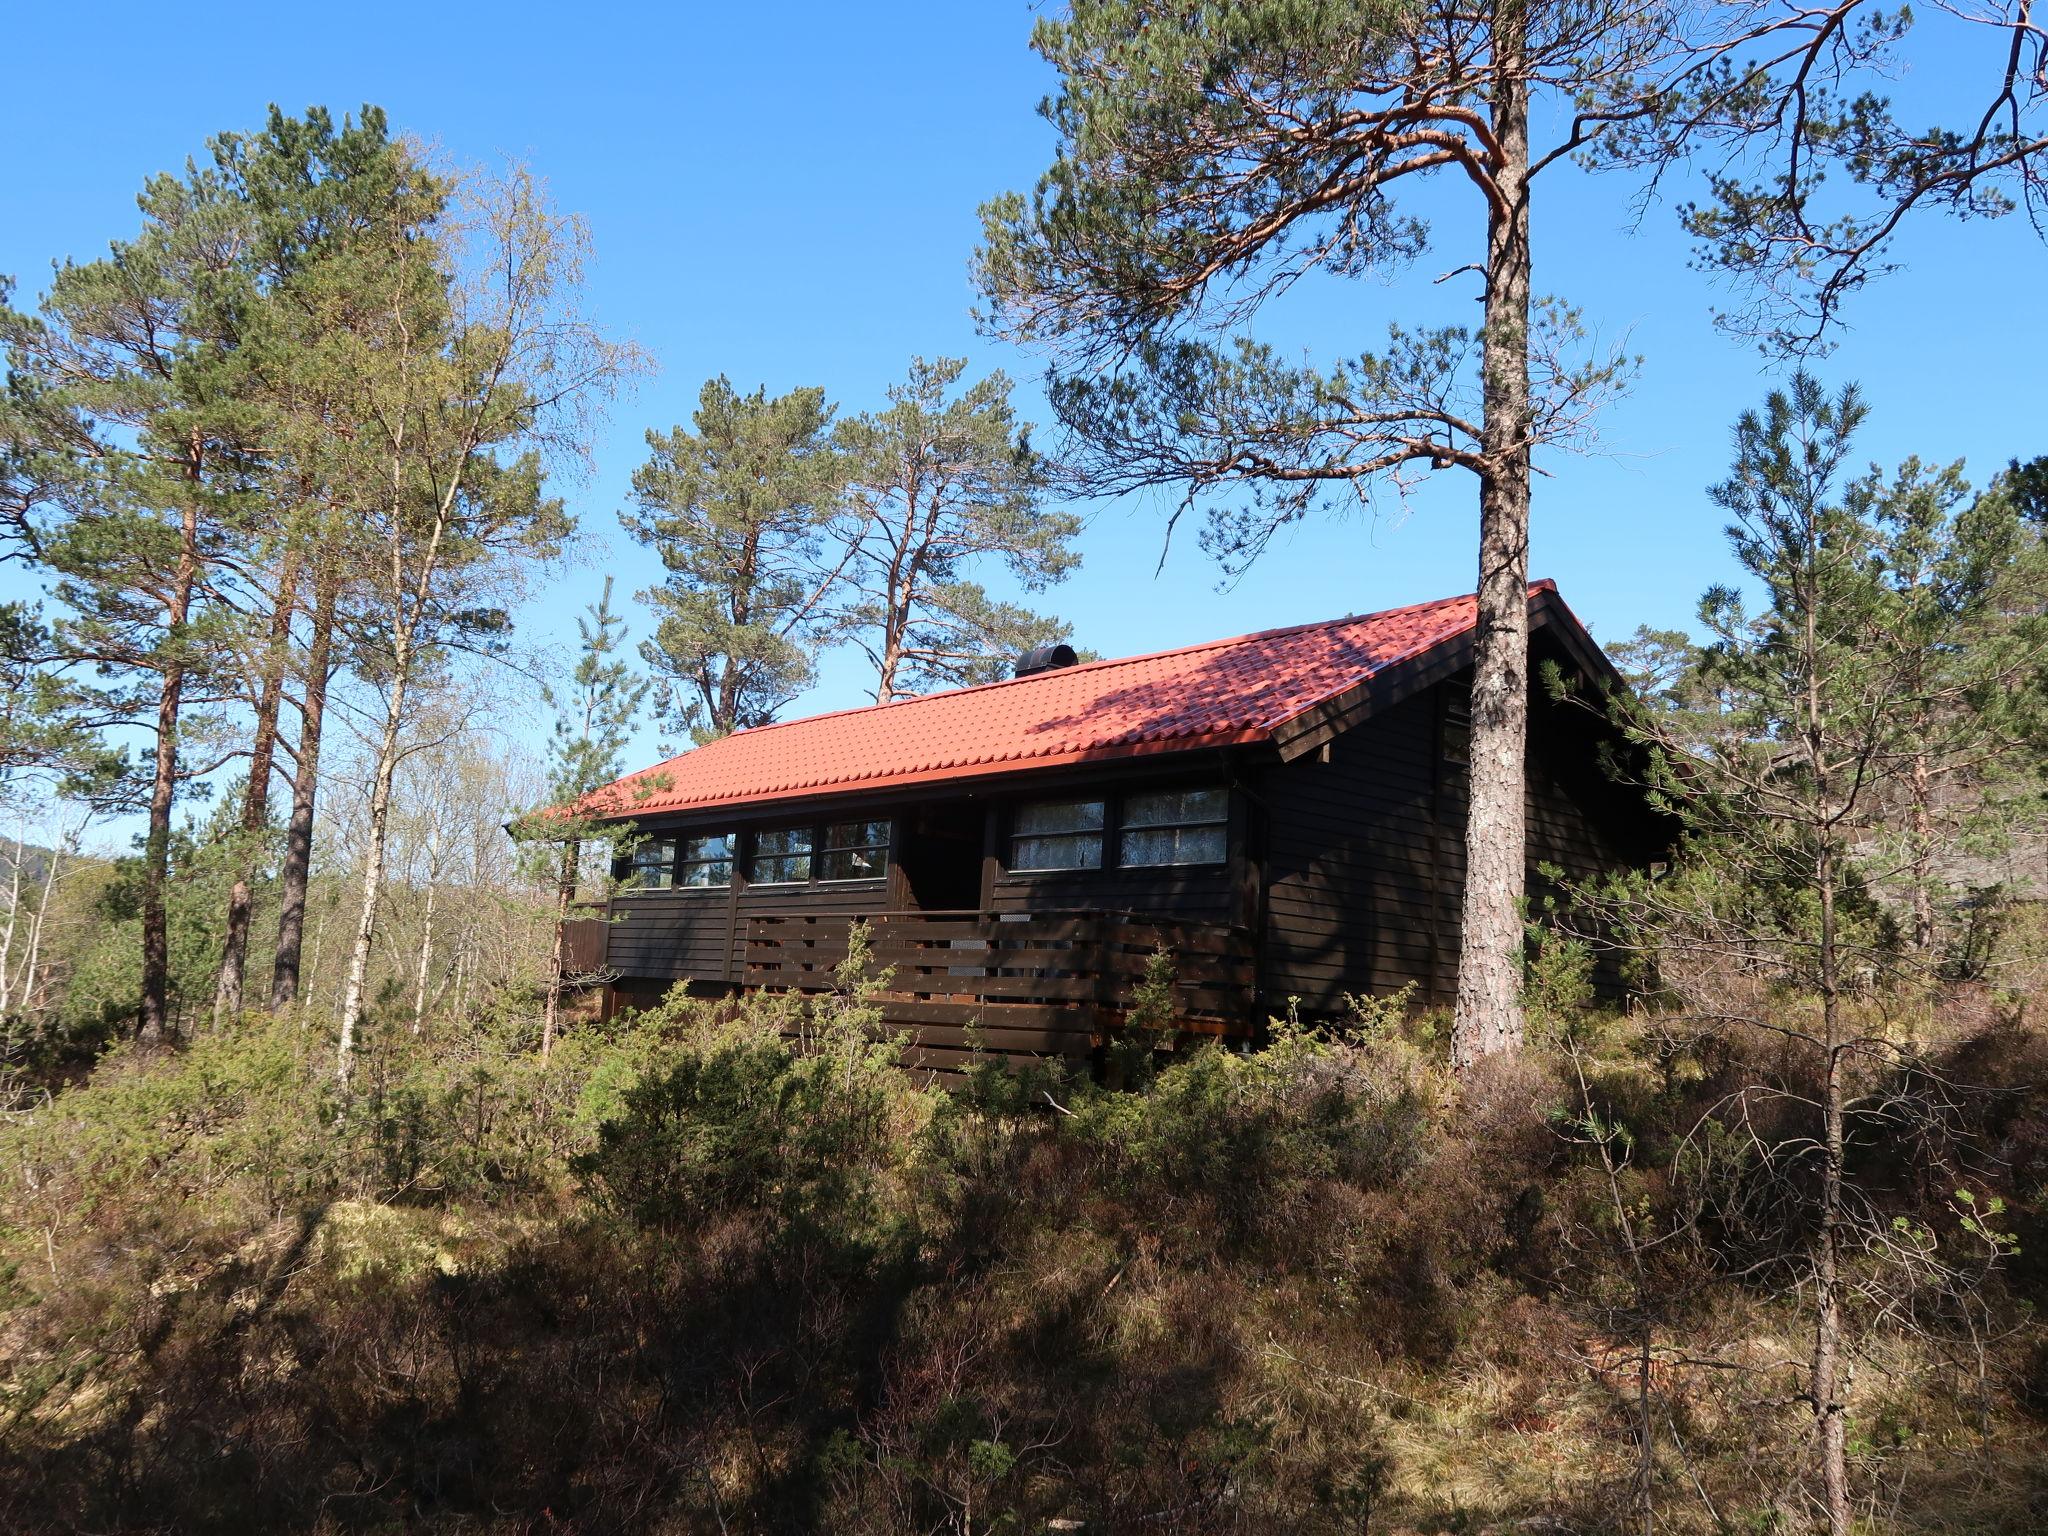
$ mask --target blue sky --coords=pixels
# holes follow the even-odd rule
[[[180,165],[214,131],[259,126],[267,106],[382,104],[396,125],[466,163],[524,159],[590,224],[597,249],[589,303],[602,324],[646,348],[660,371],[617,407],[596,446],[597,474],[570,494],[590,536],[584,559],[522,618],[530,634],[566,636],[609,568],[626,594],[650,580],[650,561],[615,524],[646,429],[686,420],[701,381],[722,371],[743,388],[820,384],[848,412],[872,406],[913,355],[961,354],[1017,376],[1027,413],[1043,420],[1039,360],[976,337],[967,264],[982,198],[1033,182],[1052,143],[1034,109],[1051,78],[1026,45],[1034,10],[1013,0],[953,0],[953,4],[724,6],[359,5],[346,13],[271,5],[19,7],[1,25],[13,67],[0,103],[0,267],[32,298],[56,257],[90,257],[135,228],[134,195],[147,173]],[[1729,574],[1719,520],[1702,492],[1725,468],[1729,423],[1769,385],[1764,359],[1712,327],[1713,289],[1692,270],[1668,209],[1652,209],[1632,232],[1627,183],[1569,177],[1535,211],[1539,289],[1572,299],[1597,331],[1646,359],[1635,388],[1602,417],[1600,455],[1552,460],[1537,492],[1533,560],[1603,637],[1687,621],[1702,587]],[[2041,380],[2048,316],[2038,298],[2048,258],[2021,218],[1966,226],[1923,220],[1897,248],[1907,267],[1858,299],[1826,377],[1860,379],[1876,407],[1863,447],[1870,458],[1966,458],[1980,481],[2009,458],[2048,452]],[[1471,589],[1475,521],[1472,483],[1446,475],[1401,506],[1300,528],[1230,589],[1186,538],[1157,575],[1164,502],[1095,508],[1080,575],[1043,601],[1073,621],[1081,644],[1118,655]],[[1395,282],[1320,285],[1262,323],[1270,339],[1322,350],[1372,347],[1390,322],[1470,317],[1469,296],[1429,278],[1470,258],[1470,216],[1446,201],[1441,252]],[[1933,99],[1974,77],[1982,58],[1922,48],[1904,88]],[[858,669],[833,662],[804,708],[859,702]]]

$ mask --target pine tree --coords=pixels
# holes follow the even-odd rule
[[[638,712],[651,686],[620,653],[626,625],[611,609],[612,580],[608,575],[599,601],[578,618],[579,654],[566,697],[547,690],[544,700],[557,711],[550,748],[549,809],[522,822],[518,834],[559,844],[556,878],[556,917],[540,1053],[544,1059],[552,1052],[564,979],[563,925],[576,898],[585,842],[600,834],[616,840],[623,828],[587,817],[579,807],[583,798],[619,778]]]
[[[255,459],[249,416],[233,384],[232,355],[253,290],[241,258],[246,213],[214,166],[190,165],[183,176],[154,176],[141,194],[142,229],[98,261],[60,267],[35,317],[9,320],[10,435],[33,443],[35,500],[14,518],[13,530],[52,579],[60,612],[51,625],[53,665],[96,669],[101,710],[147,731],[152,740],[137,898],[142,956],[138,1036],[162,1041],[169,1025],[170,947],[166,898],[173,810],[180,788],[218,763],[192,759],[186,744],[212,734],[211,711],[229,695],[228,608],[217,595],[223,559],[244,516]]]
[[[836,533],[851,556],[845,562],[844,631],[876,668],[876,702],[885,703],[898,694],[998,679],[1022,651],[1070,636],[1069,626],[990,596],[973,574],[984,565],[1000,566],[1027,592],[1038,592],[1064,579],[1080,561],[1072,546],[1082,527],[1079,516],[1042,505],[1052,477],[1011,408],[1011,382],[999,370],[955,393],[966,367],[965,359],[913,360],[906,382],[890,388],[888,408],[845,422],[836,437],[850,464],[851,496]]]
[[[1772,5],[1687,7],[1656,0],[1391,6],[1379,0],[1073,0],[1062,17],[1039,20],[1032,41],[1060,77],[1043,110],[1059,138],[1055,159],[1030,198],[1012,193],[985,205],[977,275],[998,334],[1054,348],[1054,409],[1076,442],[1084,483],[1101,494],[1163,486],[1212,505],[1211,546],[1233,564],[1258,557],[1276,530],[1322,506],[1343,507],[1437,469],[1465,469],[1478,482],[1477,614],[1466,876],[1453,1050],[1461,1065],[1519,1043],[1526,838],[1523,803],[1528,684],[1527,573],[1533,453],[1582,443],[1596,407],[1629,373],[1626,358],[1589,354],[1570,305],[1535,297],[1531,213],[1534,190],[1590,166],[1674,181],[1701,161],[1705,195],[1682,206],[1703,266],[1736,282],[1734,322],[1788,348],[1821,340],[1844,297],[1876,271],[1901,218],[1921,205],[1995,214],[2006,186],[2033,198],[2048,156],[2038,80],[2015,71],[2043,47],[2024,9],[1989,19],[2011,37],[1986,110],[1958,109],[1975,131],[1907,129],[1865,80],[1895,61],[1909,21],[1861,0],[1787,13]],[[1438,282],[1477,275],[1482,324],[1391,331],[1387,346],[1310,367],[1249,334],[1252,317],[1298,281],[1397,273],[1436,243],[1412,201],[1427,181],[1475,233]]]
[[[230,893],[215,1002],[216,1018],[232,1017],[242,1007],[256,867],[271,838],[271,793],[280,755],[293,765],[293,804],[286,828],[280,932],[271,993],[273,1007],[294,1001],[324,712],[344,566],[356,526],[325,483],[331,409],[350,382],[331,367],[338,336],[374,312],[382,293],[375,265],[358,259],[357,248],[391,220],[419,225],[445,208],[448,187],[390,135],[384,112],[366,105],[357,120],[340,121],[318,106],[296,119],[273,107],[261,132],[218,138],[211,147],[225,190],[247,210],[243,257],[256,292],[241,319],[232,361],[236,388],[257,422],[263,451],[251,516],[238,533],[238,624],[229,630],[251,731],[238,841],[240,860]],[[282,714],[296,704],[298,732],[284,732]],[[294,633],[302,614],[311,626],[301,651]]]
[[[1993,620],[1981,598],[2023,567],[2011,507],[1968,499],[1955,469],[1851,476],[1852,442],[1868,411],[1853,386],[1831,395],[1803,371],[1738,423],[1733,471],[1711,494],[1732,519],[1728,537],[1757,607],[1732,585],[1710,589],[1699,610],[1709,638],[1673,706],[1653,699],[1626,711],[1628,729],[1649,755],[1652,787],[1686,827],[1679,858],[1667,878],[1621,878],[1590,906],[1664,964],[1664,982],[1717,1032],[1751,1028],[1784,1048],[1793,1080],[1757,1084],[1736,1097],[1780,1100],[1811,1124],[1782,1140],[1752,1179],[1781,1181],[1797,1217],[1775,1221],[1765,1239],[1783,1248],[1788,1229],[1806,1244],[1794,1285],[1813,1306],[1802,1398],[1810,1407],[1828,1529],[1846,1531],[1851,1513],[1846,1396],[1852,1333],[1853,1258],[1884,1246],[1889,1229],[1845,1162],[1853,1129],[1868,1141],[1900,1134],[1918,1113],[1912,1095],[1941,1080],[1874,1004],[1902,984],[1911,992],[1928,980],[1928,960],[1903,939],[1872,887],[1899,874],[1923,875],[1932,844],[1914,798],[1926,773],[1982,762],[2001,730],[1969,721],[1974,705],[2042,659],[2040,619]],[[1899,1262],[1924,1268],[1934,1260],[1901,1248]],[[1887,848],[1900,843],[1908,856],[1889,866]]]
[[[658,554],[667,573],[662,584],[637,594],[656,614],[656,631],[640,653],[657,678],[656,708],[667,728],[699,744],[768,721],[814,679],[816,655],[830,633],[829,599],[841,570],[825,558],[824,534],[846,484],[847,464],[831,440],[832,411],[819,388],[803,388],[771,399],[763,388],[742,397],[722,375],[704,384],[690,430],[647,433],[650,457],[634,474],[635,511],[620,515],[627,532]]]

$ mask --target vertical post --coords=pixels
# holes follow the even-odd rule
[[[1001,857],[1000,838],[1001,826],[999,805],[992,801],[985,807],[982,867],[979,900],[980,909],[985,913],[993,910],[996,884],[1001,872]]]

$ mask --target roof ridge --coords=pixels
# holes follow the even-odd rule
[[[733,733],[719,740],[755,739],[768,732],[856,714],[873,713],[939,698],[951,698],[1036,682],[1049,677],[1070,678],[1082,672],[1136,664],[1256,642],[1344,624],[1362,623],[1473,599],[1477,593],[1465,592],[1390,608],[1279,627],[1123,657],[1103,658],[1074,666],[929,693],[902,696],[883,703],[850,706],[786,720],[771,721]],[[652,774],[704,748],[699,746],[626,776],[630,779]],[[1528,582],[1531,594],[1540,589],[1556,590],[1555,581],[1545,578]],[[718,740],[704,746],[717,746]]]

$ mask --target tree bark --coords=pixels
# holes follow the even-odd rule
[[[268,823],[270,782],[274,769],[286,658],[298,582],[297,555],[287,555],[281,569],[268,632],[241,821],[244,845],[240,852],[228,906],[222,960],[217,983],[214,1013],[216,1026],[239,1015],[243,1007],[248,938],[253,902],[252,889],[262,835]]]
[[[1926,753],[1917,751],[1912,757],[1910,831],[1912,840],[1911,897],[1914,948],[1924,956],[1934,947],[1935,933],[1931,865],[1933,848],[1932,789]]]
[[[23,1012],[35,1012],[40,1010],[37,979],[41,948],[49,914],[49,907],[64,856],[76,849],[77,841],[66,838],[58,848],[52,849],[35,913],[31,916],[26,954],[20,986],[17,990]]]
[[[4,927],[0,927],[0,1021],[8,1017],[12,1000],[13,951],[17,920],[20,914],[23,879],[23,863],[26,848],[25,831],[18,833],[15,841],[12,865],[9,875],[6,919]]]
[[[550,1058],[556,1030],[564,976],[564,926],[576,892],[578,866],[580,859],[580,841],[572,840],[564,844],[558,876],[557,909],[549,972],[550,980],[544,1011],[541,1057],[544,1062]]]
[[[1528,696],[1528,539],[1530,508],[1530,442],[1529,333],[1531,261],[1528,189],[1529,154],[1525,0],[1496,0],[1493,27],[1497,86],[1491,114],[1496,149],[1489,217],[1482,361],[1484,402],[1475,672],[1472,693],[1467,853],[1459,970],[1452,1036],[1453,1062],[1461,1068],[1520,1045],[1524,1030],[1520,998],[1526,865],[1525,767]]]
[[[338,574],[323,570],[317,582],[301,704],[301,727],[296,750],[291,804],[279,877],[280,909],[270,1000],[273,1012],[289,1008],[299,999],[301,962],[326,696],[331,677],[333,636],[340,585]]]
[[[1839,1032],[1839,985],[1832,849],[1824,839],[1819,857],[1820,894],[1820,970],[1825,1066],[1822,1188],[1815,1272],[1816,1308],[1813,1356],[1809,1382],[1822,1466],[1824,1502],[1829,1536],[1851,1536],[1852,1520],[1846,1469],[1846,1407],[1843,1400],[1840,1254],[1843,1194],[1844,1116],[1843,1052]]]
[[[415,1035],[421,1033],[426,1009],[433,945],[435,912],[440,872],[442,828],[438,819],[430,830],[428,881],[424,906],[421,941],[417,960],[412,1015],[412,1028]]]
[[[364,1011],[368,963],[373,943],[385,863],[388,822],[409,678],[410,656],[401,638],[394,657],[394,675],[387,694],[386,718],[381,732],[370,803],[360,900],[342,1002],[336,1066],[336,1076],[346,1086],[353,1069],[356,1037]]]
[[[199,475],[200,447],[195,437],[190,450],[189,477],[194,483],[181,519],[180,552],[166,604],[166,658],[162,669],[140,900],[142,936],[141,1010],[136,1035],[146,1044],[161,1044],[169,1034],[169,956],[166,893],[171,825],[178,768],[178,730],[187,671],[182,650],[198,573],[196,481]]]

